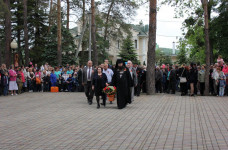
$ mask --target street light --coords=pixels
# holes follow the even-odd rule
[[[14,60],[14,66],[17,67],[19,66],[18,61],[19,57],[17,53],[16,52],[17,47],[18,49],[18,45],[15,39],[14,38],[10,45],[11,47],[12,50],[13,48]]]

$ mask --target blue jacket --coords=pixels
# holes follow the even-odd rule
[[[57,79],[55,74],[53,73],[51,73],[50,78],[50,80],[52,84],[57,82]]]

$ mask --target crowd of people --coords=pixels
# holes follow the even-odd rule
[[[12,65],[8,70],[5,64],[2,64],[0,70],[0,95],[16,95],[25,92],[49,92],[52,86],[57,86],[60,92],[84,92],[90,105],[93,103],[94,93],[97,101],[97,108],[100,108],[100,96],[103,101],[102,105],[106,106],[107,95],[103,92],[103,88],[107,86],[114,86],[118,89],[116,95],[118,108],[121,109],[125,107],[133,101],[135,96],[140,96],[140,92],[147,93],[146,82],[146,67],[133,64],[130,60],[127,63],[120,59],[116,61],[116,65],[110,65],[108,60],[98,66],[93,66],[92,61],[88,61],[87,66],[79,65],[71,65],[67,64],[66,66],[53,67],[47,63],[39,67],[35,63],[34,67],[31,61],[28,67],[15,67]],[[156,66],[155,75],[155,84],[156,92],[175,94],[177,91],[181,93],[181,97],[186,95],[193,96],[199,94],[203,96],[205,89],[205,76],[208,75],[209,79],[209,90],[211,95],[220,96],[228,95],[228,67],[227,65],[220,56],[215,64],[210,67],[210,74],[205,74],[205,66],[192,63],[188,65],[183,64],[179,66],[175,65],[164,64],[160,66]]]

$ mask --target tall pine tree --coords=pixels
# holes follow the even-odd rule
[[[132,39],[132,38],[129,34],[125,40],[124,38],[122,45],[121,50],[118,56],[122,58],[125,61],[131,60],[134,63],[139,63],[138,59],[136,58],[138,57],[135,48],[134,50],[134,45]]]

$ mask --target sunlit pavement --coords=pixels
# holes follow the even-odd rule
[[[153,96],[148,96],[144,95],[135,98],[135,101],[122,110],[118,110],[115,102],[99,109],[96,108],[95,97],[92,105],[88,105],[84,93],[27,93],[17,96],[0,97],[0,149],[5,150],[32,150],[36,149],[43,150],[91,150],[101,149],[108,150],[128,150],[176,149],[221,149],[228,150],[228,97],[200,97],[202,96],[193,97],[174,95],[160,94]]]

